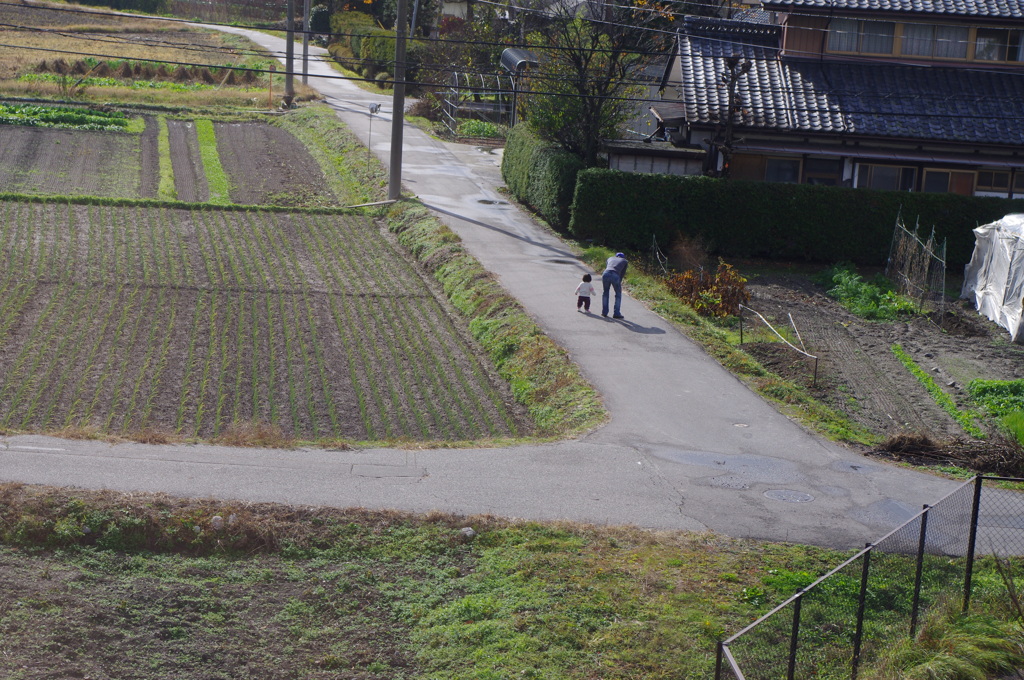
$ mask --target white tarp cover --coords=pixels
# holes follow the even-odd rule
[[[1012,342],[1024,343],[1024,320],[1021,315],[1024,304],[1024,214],[1010,214],[997,221],[974,229],[976,244],[970,263],[965,267],[965,277],[961,297],[972,300],[978,312],[1009,331]]]

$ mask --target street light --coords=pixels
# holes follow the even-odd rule
[[[378,103],[370,103],[368,107],[370,116],[368,133],[367,154],[367,172],[369,172],[370,164],[370,157],[372,145],[372,125],[373,115],[379,111],[381,105]]]

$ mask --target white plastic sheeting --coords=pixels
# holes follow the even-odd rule
[[[970,263],[965,267],[965,278],[961,298],[972,300],[978,312],[1009,331],[1012,342],[1024,343],[1024,320],[1021,315],[1024,304],[1024,214],[1010,214],[997,221],[974,229],[976,244]]]

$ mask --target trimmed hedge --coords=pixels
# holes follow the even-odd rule
[[[337,36],[337,41],[350,49],[355,56],[359,58],[362,37],[371,33],[376,30],[380,30],[376,22],[371,15],[365,13],[353,11],[335,12],[330,17],[330,30],[332,34]]]
[[[653,235],[662,244],[669,244],[678,233],[701,238],[710,252],[729,257],[756,257],[824,262],[851,261],[859,265],[882,266],[888,257],[895,220],[900,212],[908,229],[919,223],[922,235],[926,237],[934,226],[938,240],[947,239],[947,267],[961,268],[969,261],[975,244],[972,229],[1010,213],[1024,211],[1024,200],[913,192],[894,192],[794,184],[730,181],[704,177],[639,174],[600,169],[589,169],[579,173],[571,210],[570,232],[579,239],[590,239],[619,248],[648,249]]]
[[[126,11],[133,11],[160,14],[168,12],[166,0],[81,0],[81,4],[92,6],[99,6],[108,7],[115,10]]]
[[[347,11],[333,14],[331,18],[332,33],[338,34],[337,41],[327,48],[333,57],[348,68],[352,69],[352,65],[343,49],[338,49],[339,45],[349,50],[355,59],[359,61],[362,75],[369,80],[375,80],[380,73],[387,73],[389,80],[394,71],[396,32],[379,28],[371,16],[358,12]],[[425,47],[421,41],[406,40],[406,81],[415,81]]]
[[[565,230],[570,224],[569,206],[576,186],[576,176],[584,167],[582,160],[570,153],[561,150],[536,136],[525,124],[518,124],[509,133],[502,161],[502,176],[511,193],[517,200],[534,209],[555,228]]]

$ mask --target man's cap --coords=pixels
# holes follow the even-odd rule
[[[619,252],[620,253],[616,253],[616,257],[623,258],[625,257],[623,253]]]

